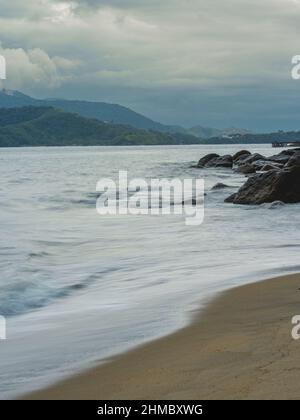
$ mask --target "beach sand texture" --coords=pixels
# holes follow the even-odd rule
[[[191,325],[171,335],[139,347],[125,354],[115,357],[106,363],[25,397],[31,399],[175,399],[300,399],[300,341],[292,339],[291,332],[293,326],[291,320],[293,316],[300,313],[300,275],[290,275],[238,287],[225,292],[214,299],[202,313],[196,314]]]

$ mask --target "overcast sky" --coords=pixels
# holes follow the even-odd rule
[[[300,53],[300,1],[296,0],[94,0],[70,1],[48,0],[0,0],[0,53],[6,57],[8,64],[8,76],[6,87],[19,90],[38,97],[56,97],[77,98],[120,103],[161,122],[188,126],[199,125],[220,127],[237,126],[259,131],[281,129],[300,129],[300,81],[291,80],[291,57]]]

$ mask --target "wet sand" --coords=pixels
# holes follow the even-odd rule
[[[171,335],[139,347],[129,352],[113,358],[106,363],[63,381],[43,390],[33,393],[25,397],[31,399],[195,399],[300,399],[300,340],[293,340],[291,336],[292,323],[291,318],[300,312],[300,275],[297,274],[264,281],[232,289],[214,299],[202,313],[196,314],[191,325]]]

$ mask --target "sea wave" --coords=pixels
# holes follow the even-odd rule
[[[38,284],[37,282],[23,281],[10,286],[3,287],[0,299],[0,313],[4,316],[9,317],[23,314],[30,311],[44,307],[55,300],[63,298],[69,295],[73,292],[80,290],[88,286],[83,283],[77,283],[67,286],[59,288],[55,287],[55,288],[42,284]]]

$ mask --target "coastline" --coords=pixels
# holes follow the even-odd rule
[[[197,313],[190,325],[170,335],[151,342],[113,358],[105,363],[39,391],[34,392],[21,398],[32,399],[170,399],[300,399],[299,383],[300,377],[300,343],[291,338],[291,318],[300,313],[300,274],[293,274],[236,287],[225,291],[214,299],[201,314]]]

